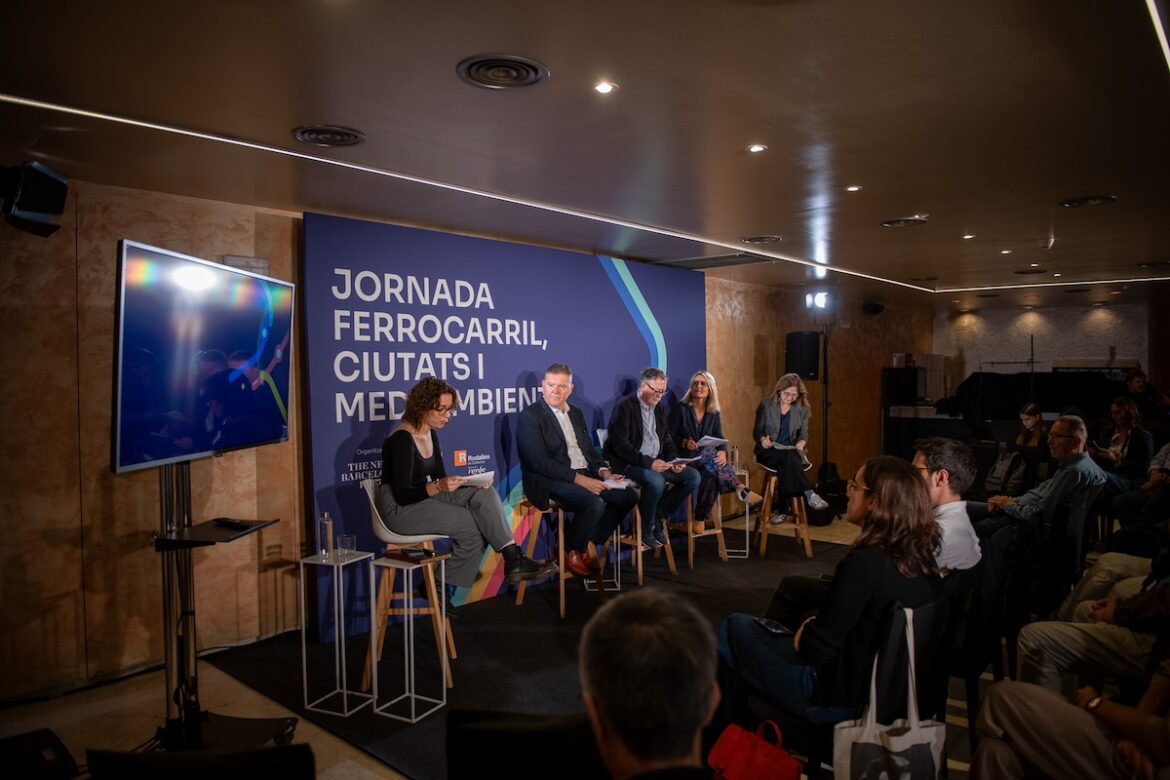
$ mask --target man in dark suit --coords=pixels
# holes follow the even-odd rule
[[[639,504],[642,521],[643,542],[651,548],[664,546],[665,538],[661,523],[662,518],[669,517],[699,486],[702,477],[697,470],[684,464],[669,464],[677,455],[677,449],[666,423],[666,414],[660,402],[667,389],[667,376],[658,368],[646,368],[641,372],[638,392],[622,399],[616,404],[610,420],[604,452],[616,471],[643,486]],[[667,491],[667,484],[674,484],[674,489]]]
[[[571,370],[566,364],[555,363],[549,366],[542,381],[543,400],[531,404],[520,413],[517,422],[517,443],[526,497],[539,509],[547,509],[551,498],[574,515],[566,530],[566,567],[578,576],[587,576],[600,568],[599,554],[588,549],[591,541],[595,547],[603,546],[617,525],[632,509],[638,500],[638,493],[622,476],[613,473],[589,437],[584,416],[580,409],[566,403],[573,390]]]

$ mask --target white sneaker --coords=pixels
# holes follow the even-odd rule
[[[808,506],[814,510],[819,511],[826,509],[829,507],[828,503],[813,490],[808,490],[804,493]]]
[[[770,524],[775,525],[779,525],[783,523],[787,520],[787,515],[780,513],[776,513],[778,514],[773,514],[769,520]]]

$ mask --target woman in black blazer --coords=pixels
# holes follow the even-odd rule
[[[685,457],[699,456],[700,460],[690,464],[700,471],[702,476],[695,504],[695,517],[698,524],[707,519],[719,495],[733,492],[755,510],[762,502],[762,497],[751,491],[738,478],[728,462],[726,443],[699,448],[698,443],[704,436],[723,439],[717,388],[713,375],[706,371],[698,371],[693,376],[687,392],[668,416],[668,429],[677,443],[681,454]]]

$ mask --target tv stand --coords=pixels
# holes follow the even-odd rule
[[[248,719],[214,714],[201,709],[198,700],[194,575],[192,552],[193,548],[231,542],[279,522],[275,519],[228,526],[209,521],[191,525],[189,462],[160,466],[160,533],[154,537],[154,548],[161,556],[163,572],[162,582],[166,694],[166,721],[156,734],[160,749],[171,751],[209,750],[238,751],[259,747],[270,741],[279,745],[291,742],[298,719],[292,717],[268,719]]]

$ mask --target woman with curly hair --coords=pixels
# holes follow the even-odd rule
[[[820,611],[793,627],[795,632],[774,633],[780,624],[744,614],[732,614],[719,627],[717,635],[727,699],[732,710],[748,691],[756,692],[793,716],[819,723],[832,723],[855,716],[868,701],[870,675],[874,660],[895,603],[913,608],[933,601],[945,593],[935,558],[941,532],[932,516],[926,484],[911,463],[886,455],[869,460],[848,483],[849,501],[845,518],[862,529],[848,554],[838,565]]]
[[[476,578],[486,542],[504,558],[506,582],[511,583],[544,577],[557,570],[555,564],[539,564],[525,557],[517,545],[499,497],[491,487],[477,488],[464,485],[464,478],[446,475],[437,432],[447,424],[455,404],[455,389],[442,380],[430,376],[416,384],[407,395],[401,424],[386,440],[383,447],[383,471],[379,494],[379,511],[389,529],[401,535],[441,534],[451,537],[453,544],[452,556],[447,565],[448,586],[470,587]]]

